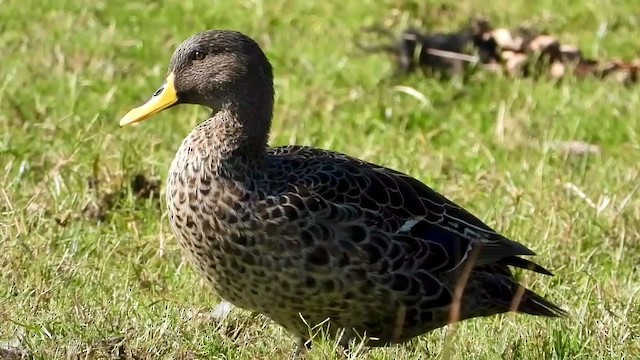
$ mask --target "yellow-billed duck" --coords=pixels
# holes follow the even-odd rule
[[[340,342],[366,335],[370,347],[399,343],[455,321],[513,311],[550,317],[563,316],[564,310],[517,283],[509,266],[551,274],[542,267],[519,256],[535,255],[530,249],[497,233],[483,222],[416,179],[403,173],[336,152],[304,146],[268,147],[268,138],[274,104],[273,69],[257,42],[236,31],[214,30],[196,34],[182,43],[173,54],[166,80],[147,103],[128,112],[120,122],[121,126],[141,121],[180,103],[203,105],[213,110],[211,116],[194,128],[181,144],[169,172],[166,191],[169,216],[174,233],[193,264],[221,297],[241,308],[262,313],[294,334],[303,343],[308,339],[310,327],[329,319],[329,334],[335,337],[339,328],[346,329]],[[453,304],[457,286],[464,289],[458,309]]]

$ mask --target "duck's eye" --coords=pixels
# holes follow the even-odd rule
[[[205,54],[203,51],[199,50],[195,50],[192,54],[192,59],[195,60],[202,60],[205,58]]]

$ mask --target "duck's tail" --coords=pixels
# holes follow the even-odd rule
[[[481,272],[475,272],[472,277],[465,292],[470,297],[469,312],[472,313],[479,310],[480,314],[476,313],[470,316],[487,315],[508,312],[516,312],[539,316],[554,317],[560,317],[567,316],[567,312],[557,305],[521,285],[509,274]],[[475,303],[470,299],[475,299]]]
[[[528,289],[524,289],[520,302],[515,302],[517,299],[517,292],[514,298],[514,308],[511,309],[521,313],[540,316],[553,317],[563,317],[569,314],[563,309],[539,295]]]

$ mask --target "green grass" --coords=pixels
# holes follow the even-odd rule
[[[138,127],[119,129],[117,122],[126,111],[146,100],[163,80],[167,64],[175,46],[192,33],[209,28],[234,28],[257,38],[272,61],[276,75],[277,102],[271,144],[299,143],[334,149],[410,173],[467,208],[510,237],[538,251],[537,261],[558,274],[552,278],[524,274],[526,283],[570,311],[570,318],[550,320],[514,314],[461,322],[451,344],[449,359],[640,359],[640,175],[640,90],[610,82],[568,80],[561,84],[476,75],[461,89],[454,84],[416,76],[391,82],[392,62],[384,56],[362,56],[352,43],[361,26],[386,20],[397,25],[428,24],[440,30],[453,30],[480,11],[501,26],[526,24],[545,29],[581,47],[588,56],[631,58],[639,52],[640,22],[637,1],[539,1],[524,5],[502,0],[476,5],[470,0],[457,1],[444,13],[426,1],[327,1],[323,2],[186,0],[164,4],[142,5],[127,1],[64,1],[0,0],[0,169],[0,338],[38,359],[112,358],[123,359],[236,359],[287,358],[294,348],[293,339],[270,321],[237,310],[219,327],[206,315],[219,301],[183,258],[166,220],[164,196],[145,200],[128,183],[138,173],[164,181],[171,160],[182,138],[208,111],[187,105],[164,113]],[[441,329],[402,346],[354,353],[362,359],[442,359],[446,329]],[[553,141],[583,141],[600,146],[600,154],[572,156],[552,148]],[[311,359],[337,358],[331,341],[320,339],[309,355]],[[391,88],[397,84],[414,87],[429,99],[428,105]],[[87,204],[102,205],[99,222],[87,209]],[[595,209],[577,193],[581,192],[597,205]],[[603,37],[597,31],[607,25]]]

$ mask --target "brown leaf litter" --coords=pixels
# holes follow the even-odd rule
[[[531,28],[521,27],[511,30],[504,28],[495,28],[487,19],[473,19],[458,32],[446,33],[429,33],[413,28],[405,29],[399,37],[395,37],[391,31],[380,26],[373,26],[362,29],[364,33],[375,34],[385,38],[390,42],[374,45],[357,42],[358,47],[368,53],[384,52],[394,55],[397,62],[397,74],[408,74],[419,70],[429,74],[438,74],[447,76],[463,74],[468,69],[482,69],[487,71],[522,77],[545,75],[553,79],[561,79],[569,75],[579,78],[591,77],[599,79],[611,79],[626,84],[631,84],[637,82],[640,65],[640,59],[627,62],[617,59],[607,61],[587,58],[577,46],[563,43],[556,37]]]

